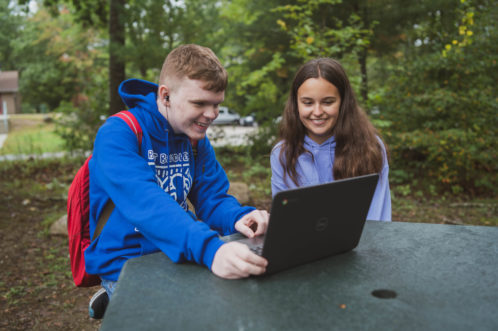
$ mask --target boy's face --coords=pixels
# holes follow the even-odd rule
[[[224,101],[224,91],[218,92],[210,91],[203,89],[205,82],[198,80],[194,80],[187,78],[175,81],[175,87],[171,89],[160,90],[160,94],[169,95],[169,100],[164,114],[176,134],[182,133],[194,140],[199,140],[205,137],[206,132],[209,126],[219,113],[219,105]]]

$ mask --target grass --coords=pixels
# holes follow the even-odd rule
[[[1,155],[14,154],[41,154],[47,152],[57,152],[63,150],[63,140],[54,133],[54,124],[42,125],[35,127],[31,127],[9,132],[8,136],[0,152]]]
[[[58,152],[64,150],[63,140],[55,132],[55,124],[44,122],[47,116],[38,114],[29,114],[27,115],[14,115],[9,117],[9,133],[0,151],[0,155],[17,154],[40,154],[48,152]]]

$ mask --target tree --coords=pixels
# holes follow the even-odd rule
[[[108,22],[109,30],[109,92],[110,96],[109,115],[114,114],[124,109],[124,104],[118,93],[118,88],[120,84],[126,77],[125,68],[125,60],[122,51],[124,50],[125,42],[125,36],[124,7],[126,3],[126,0],[110,0],[109,23]]]
[[[91,29],[82,30],[72,19],[68,12],[63,12],[53,21],[48,12],[42,8],[32,16],[26,18],[22,29],[23,33],[17,39],[10,41],[13,49],[13,54],[16,59],[16,69],[20,70],[20,88],[23,98],[23,102],[26,106],[35,108],[39,111],[43,106],[51,110],[57,109],[61,102],[75,100],[91,79],[94,65],[99,55],[97,50],[89,50],[88,45],[95,41],[95,35]]]
[[[220,34],[224,41],[220,54],[229,73],[230,83],[227,98],[227,105],[245,114],[255,113],[259,123],[271,121],[282,113],[286,93],[288,89],[293,69],[298,65],[296,59],[291,56],[284,56],[290,48],[290,37],[276,24],[279,14],[271,10],[285,2],[280,0],[262,1],[236,0],[238,1],[226,1],[221,8],[221,16],[223,24],[223,29]]]
[[[0,39],[0,70],[17,70],[16,61],[15,57],[13,55],[14,49],[11,43],[20,37],[22,22],[22,17],[12,9],[13,5],[10,0],[0,0],[0,24],[1,28]]]
[[[281,6],[275,9],[283,14],[283,18],[277,21],[282,28],[290,34],[293,40],[292,47],[300,59],[304,62],[317,57],[334,57],[340,59],[346,54],[355,54],[360,64],[362,81],[361,88],[361,94],[365,103],[368,98],[367,73],[366,69],[367,51],[373,35],[372,28],[374,24],[368,22],[367,7],[366,5],[360,7],[360,1],[347,2],[343,5],[342,0],[312,0],[310,1],[298,1],[298,5],[289,5]]]
[[[126,43],[124,53],[129,72],[136,76],[153,81],[157,80],[161,67],[166,55],[174,48],[183,43],[194,43],[207,46],[217,52],[222,39],[214,36],[220,29],[219,9],[215,0],[208,1],[204,0],[169,1],[150,0],[129,2],[125,11]]]
[[[412,31],[413,46],[406,49],[391,71],[391,76],[386,83],[387,89],[379,103],[380,115],[393,123],[386,132],[391,148],[395,167],[402,169],[404,177],[414,181],[418,177],[424,177],[432,181],[434,185],[457,193],[463,190],[473,193],[496,191],[496,134],[498,106],[496,100],[497,90],[494,77],[498,76],[496,63],[498,54],[496,20],[496,8],[490,0],[461,1],[457,7],[433,12]]]
[[[177,19],[180,15],[179,12],[182,8],[176,7],[171,1],[136,1],[138,2],[129,3],[126,9],[127,17],[125,23],[127,34],[124,53],[130,70],[134,75],[138,75],[142,78],[147,78],[149,69],[157,69],[161,65],[168,50],[172,49],[176,42],[175,37],[178,24]],[[158,76],[158,70],[155,70],[155,76]]]
[[[124,17],[124,8],[127,0],[112,0],[108,1],[102,0],[90,0],[86,1],[70,0],[63,0],[62,3],[66,5],[75,17],[76,22],[83,24],[84,27],[91,27],[97,29],[104,29],[107,27],[109,35],[109,99],[110,101],[107,113],[111,115],[123,109],[124,105],[118,94],[118,86],[125,77],[125,60],[123,54],[125,40]],[[51,12],[55,15],[59,15],[61,7],[61,1],[53,0],[43,0],[44,5],[51,8]],[[21,1],[26,2],[26,0]]]
[[[108,115],[124,109],[124,105],[118,93],[119,84],[126,78],[126,65],[130,67],[133,72],[137,71],[143,78],[148,77],[148,70],[152,69],[156,71],[160,67],[165,56],[171,49],[182,43],[193,42],[205,44],[206,36],[213,31],[219,24],[216,20],[218,9],[216,1],[185,0],[181,2],[172,0],[163,1],[157,0],[138,1],[128,0],[95,0],[87,1],[66,0],[62,1],[70,7],[77,20],[86,26],[91,26],[101,28],[108,27],[109,45],[109,85],[110,103]],[[59,8],[59,1],[53,0],[44,0],[45,4],[50,4],[52,8]]]

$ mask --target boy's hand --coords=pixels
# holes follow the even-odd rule
[[[251,275],[258,275],[263,273],[266,271],[266,267],[268,263],[266,259],[251,252],[246,245],[236,242],[231,242],[222,245],[215,254],[211,268],[212,272],[221,278],[232,279],[247,277]]]
[[[268,225],[269,215],[265,210],[255,210],[245,215],[239,220],[235,224],[235,229],[242,234],[249,238],[253,238],[255,236],[261,235],[265,233]]]

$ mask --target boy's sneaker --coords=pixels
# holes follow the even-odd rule
[[[94,319],[102,319],[109,301],[109,298],[107,293],[105,289],[104,288],[100,288],[93,296],[90,301],[89,306],[89,316]]]

